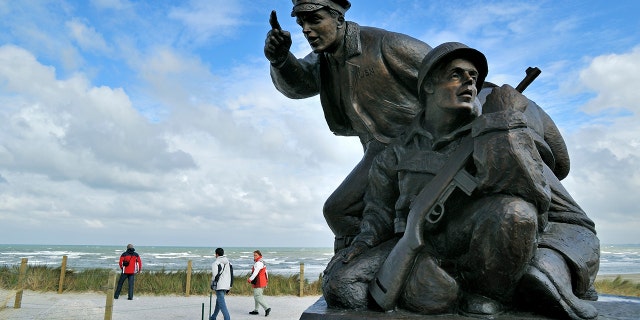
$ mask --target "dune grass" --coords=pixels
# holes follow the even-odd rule
[[[640,297],[640,283],[624,279],[622,276],[618,276],[612,280],[600,280],[595,282],[595,287],[597,292],[602,293],[613,295],[627,296]]]
[[[187,271],[168,272],[164,271],[144,271],[135,278],[135,294],[152,295],[184,295],[186,291]],[[106,292],[110,271],[106,269],[88,269],[81,271],[66,270],[63,292]],[[26,273],[24,289],[43,292],[58,290],[60,268],[55,268],[44,266],[29,266]],[[599,280],[595,282],[596,290],[601,294],[605,294],[640,297],[640,283],[627,280],[619,276],[614,279]],[[274,296],[285,295],[299,296],[299,275],[286,276],[274,274],[270,274],[268,286],[265,290],[265,294]],[[211,292],[209,287],[211,276],[210,271],[193,271],[191,277],[190,295],[207,295]],[[0,266],[0,288],[11,290],[18,290],[19,266]],[[229,294],[248,296],[252,295],[252,287],[246,280],[249,275],[248,273],[234,277],[234,285]],[[322,295],[321,277],[315,281],[304,280],[304,295]],[[127,291],[128,282],[124,283],[123,292]]]
[[[168,272],[162,271],[143,271],[135,277],[135,294],[158,295],[181,295],[186,293],[187,271]],[[64,292],[106,291],[110,272],[106,269],[89,269],[80,271],[66,270],[63,288]],[[60,273],[61,269],[44,266],[28,266],[23,289],[44,292],[58,290]],[[270,274],[268,287],[264,291],[266,295],[299,295],[300,275],[287,276]],[[194,271],[191,275],[190,295],[207,295],[211,292],[210,285],[211,275],[210,271]],[[0,287],[5,289],[14,290],[18,289],[19,266],[0,266]],[[249,277],[249,273],[241,275],[234,276],[234,284],[229,294],[234,295],[253,295],[252,286],[245,280]],[[305,279],[303,291],[304,295],[321,295],[321,279],[310,282]],[[128,282],[124,281],[123,292],[127,291]]]

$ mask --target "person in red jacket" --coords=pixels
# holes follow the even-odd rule
[[[121,254],[119,261],[119,266],[122,271],[114,296],[115,299],[118,299],[125,279],[128,279],[128,300],[133,300],[133,293],[134,289],[135,275],[141,271],[142,267],[142,262],[140,256],[136,253],[133,245],[128,243],[126,252]]]
[[[268,275],[266,265],[263,260],[260,250],[255,250],[253,254],[254,254],[254,265],[252,268],[252,273],[247,281],[252,284],[254,295],[255,306],[253,311],[249,312],[249,314],[255,315],[259,314],[258,310],[261,305],[265,310],[265,317],[269,315],[271,309],[268,304],[264,299],[263,292],[268,283]]]

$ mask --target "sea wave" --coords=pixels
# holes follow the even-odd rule
[[[124,248],[117,246],[81,246],[27,245],[0,245],[0,265],[19,265],[22,258],[27,258],[29,265],[43,265],[56,267],[61,265],[62,257],[67,255],[67,268],[73,270],[81,270],[93,268],[117,269],[118,259]],[[324,270],[333,255],[333,248],[304,248],[274,247],[261,249],[270,273],[288,276],[298,274],[300,270],[300,264],[304,266],[305,279],[316,280]],[[215,257],[213,248],[201,247],[168,247],[152,246],[135,248],[142,258],[144,270],[168,272],[186,270],[188,261],[192,261],[192,270],[197,271],[209,271]],[[640,273],[640,245],[605,245],[601,247],[600,275]],[[249,273],[253,264],[253,249],[240,247],[225,248],[226,255],[232,262],[237,275]]]

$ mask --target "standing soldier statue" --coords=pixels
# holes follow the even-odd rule
[[[427,44],[409,36],[376,28],[361,26],[354,22],[346,21],[344,15],[351,5],[348,0],[294,0],[291,14],[300,26],[313,51],[300,60],[289,51],[292,42],[290,33],[281,29],[274,11],[270,20],[272,28],[267,35],[264,50],[265,55],[271,63],[271,77],[276,88],[289,98],[301,99],[319,95],[326,120],[330,130],[337,135],[359,137],[364,150],[363,158],[327,200],[323,209],[324,216],[335,237],[335,252],[347,247],[358,232],[364,206],[363,197],[368,182],[368,172],[374,157],[394,138],[398,136],[420,110],[416,91],[418,72],[421,60],[430,49]]]

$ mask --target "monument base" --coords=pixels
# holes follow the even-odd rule
[[[474,319],[458,315],[446,315],[428,316],[411,313],[401,310],[389,312],[359,311],[332,309],[327,308],[326,301],[322,297],[311,306],[301,315],[300,320],[405,320],[423,319],[446,320],[451,320]],[[598,319],[615,320],[636,320],[640,318],[640,298],[635,297],[600,295],[599,301],[591,302],[599,311]],[[494,319],[499,320],[515,319],[532,320],[546,320],[551,319],[537,314],[521,312],[508,312],[496,316]]]

